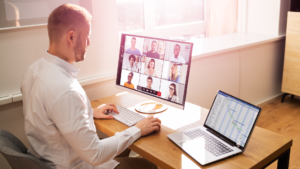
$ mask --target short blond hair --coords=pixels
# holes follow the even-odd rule
[[[54,42],[58,42],[63,34],[71,30],[77,31],[75,30],[77,30],[81,27],[89,24],[90,20],[91,20],[92,16],[86,9],[77,5],[71,4],[65,4],[60,6],[53,10],[48,19],[48,24],[47,26],[50,43]]]

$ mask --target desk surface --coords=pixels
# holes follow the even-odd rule
[[[145,158],[162,168],[232,168],[230,169],[238,168],[261,168],[272,162],[277,157],[287,151],[292,145],[292,139],[285,137],[258,127],[255,128],[244,153],[204,166],[202,166],[190,157],[170,140],[169,140],[166,135],[179,131],[194,127],[203,125],[208,112],[208,110],[187,102],[186,105],[185,110],[181,110],[171,107],[169,107],[167,111],[154,115],[162,120],[162,126],[160,131],[141,138],[132,144],[129,148],[136,152]],[[146,101],[150,99],[125,92],[119,94],[96,100],[91,102],[93,108],[106,103],[114,103],[133,110],[134,105],[142,101]],[[113,136],[116,132],[120,132],[128,128],[127,126],[115,120],[101,120],[95,119],[95,124],[97,129],[100,130],[109,136]]]

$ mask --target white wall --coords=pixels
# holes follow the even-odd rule
[[[287,13],[290,7],[290,0],[248,0],[247,6],[247,16],[246,29],[247,33],[252,33],[270,35],[284,35],[286,31]]]
[[[210,108],[210,107],[215,95],[219,89],[229,93],[235,96],[239,96],[239,73],[240,75],[239,68],[239,51],[233,51],[229,52],[206,57],[194,60],[192,62],[188,84],[187,101],[201,106],[206,108]]]
[[[17,93],[20,93],[20,84],[24,74],[30,64],[42,57],[48,48],[49,43],[48,40],[47,26],[36,26],[38,27],[20,28],[9,30],[0,30],[0,59],[1,57],[0,66],[0,97]],[[106,0],[93,0],[93,19],[92,24],[91,45],[88,49],[86,58],[84,62],[74,63],[75,66],[82,69],[78,75],[78,80],[95,77],[103,75],[112,74],[116,72],[119,49],[117,22],[116,1]]]
[[[285,39],[279,41],[265,44],[240,50],[240,88],[239,97],[255,104],[262,102],[271,97],[277,95],[281,93],[281,86],[282,80],[283,66],[285,43]]]
[[[284,52],[284,48],[285,44],[283,40],[278,41],[232,51],[198,59],[192,61],[191,70],[189,80],[187,97],[187,101],[201,106],[205,108],[210,108],[211,105],[216,93],[219,89],[254,104],[257,104],[273,97],[281,93],[281,86]]]

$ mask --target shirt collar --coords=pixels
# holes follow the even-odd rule
[[[54,55],[48,53],[48,51],[46,51],[45,54],[44,59],[62,68],[68,72],[74,77],[76,78],[77,74],[79,73],[80,69],[77,68],[73,65],[58,57]]]

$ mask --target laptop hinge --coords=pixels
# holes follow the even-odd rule
[[[232,146],[236,146],[236,144],[234,142],[230,141],[229,140],[229,139],[214,131],[208,128],[207,127],[207,131],[213,134],[227,143]]]

